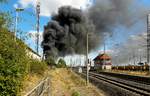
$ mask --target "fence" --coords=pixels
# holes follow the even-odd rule
[[[29,92],[24,96],[50,96],[50,78],[47,78],[42,81],[35,87]]]

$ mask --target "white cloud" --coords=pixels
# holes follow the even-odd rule
[[[45,16],[51,16],[52,13],[56,13],[59,7],[66,5],[69,5],[73,7],[77,8],[81,9],[79,8],[85,9],[87,6],[88,5],[92,3],[88,0],[39,0],[41,5],[41,11],[40,15]],[[30,6],[28,5],[33,5],[35,8],[36,4],[36,1],[38,0],[19,0],[18,2],[22,7],[27,8]]]

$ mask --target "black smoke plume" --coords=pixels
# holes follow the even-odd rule
[[[140,52],[136,51],[139,47],[139,46],[145,48],[144,51],[147,48],[137,44],[143,43],[141,40],[131,43],[130,37],[129,34],[138,34],[142,32],[146,32],[147,28],[146,29],[147,19],[147,14],[149,14],[150,12],[150,7],[146,6],[147,5],[142,2],[145,0],[96,0],[94,4],[88,11],[89,18],[92,20],[94,25],[95,25],[96,32],[97,34],[98,32],[102,42],[104,40],[103,38],[105,34],[103,33],[107,33],[111,35],[116,38],[116,33],[122,34],[122,37],[119,38],[125,38],[126,34],[128,37],[126,38],[128,38],[126,42],[120,43],[119,43],[121,40],[117,39],[119,42],[114,42],[119,44],[120,45],[116,47],[118,48],[113,48],[114,53],[112,55],[114,61],[115,58],[118,63],[117,64],[129,64],[127,63],[129,60],[129,56],[133,55],[134,51],[135,51],[137,57],[139,53]],[[120,26],[124,28],[120,30],[119,31],[115,29],[119,29]],[[143,50],[143,53],[141,54],[145,54]],[[108,39],[111,40],[111,38]],[[116,63],[116,62],[114,63],[115,65]],[[149,5],[150,5],[150,4],[146,4]],[[140,27],[139,25],[140,23]],[[107,44],[106,46],[108,46]],[[116,57],[117,55],[117,59]],[[146,41],[145,42],[146,44]],[[126,44],[123,44],[124,43]]]
[[[134,31],[134,29],[137,29],[137,26],[133,26],[135,25],[139,22],[145,23],[146,25],[146,17],[149,12],[149,8],[148,8],[143,4],[140,3],[144,0],[95,0],[95,1],[94,5],[90,8],[89,7],[88,14],[91,21],[92,19],[93,24],[94,24],[96,29],[96,33],[99,33],[99,37],[100,35],[103,42],[103,37],[105,37],[105,34],[103,33],[107,33],[112,36],[115,32],[113,31],[116,29],[120,26],[122,26],[126,29],[129,30]],[[121,34],[125,34],[127,33],[123,33]]]
[[[89,41],[89,51],[92,49],[96,48],[99,44],[99,36],[95,33],[94,26],[82,12],[81,10],[73,8],[69,6],[64,6],[59,8],[58,14],[56,14],[52,16],[52,20],[48,22],[48,23],[44,28],[43,40],[42,44],[44,53],[46,57],[52,56],[55,58],[59,56],[65,56],[71,54],[85,54],[86,50],[86,40],[87,33],[90,34]]]

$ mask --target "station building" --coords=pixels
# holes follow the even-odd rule
[[[111,57],[105,53],[101,54],[98,55],[98,56],[93,59],[94,63],[94,68],[97,69],[106,70],[104,69],[108,70],[111,70],[112,66],[111,59]]]

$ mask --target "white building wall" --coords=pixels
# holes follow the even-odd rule
[[[36,54],[32,51],[28,49],[26,51],[28,56],[33,59],[35,59],[41,61],[42,60],[41,56],[40,56]]]
[[[106,70],[111,70],[112,66],[113,65],[104,65],[106,66]]]
[[[111,70],[112,69],[112,65],[105,65],[95,64],[96,69],[109,70]]]

